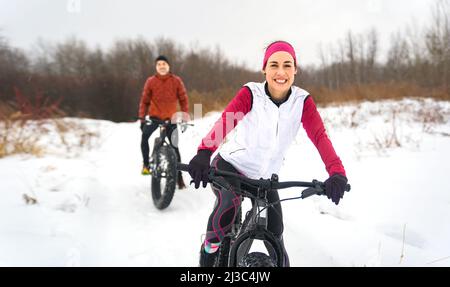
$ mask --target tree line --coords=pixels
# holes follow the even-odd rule
[[[142,38],[117,40],[109,49],[89,48],[85,42],[73,37],[61,43],[49,44],[42,40],[38,41],[30,54],[9,44],[8,40],[0,36],[0,102],[17,103],[18,94],[32,98],[40,94],[40,101],[57,102],[67,115],[122,121],[132,120],[136,115],[141,92],[146,79],[155,72],[154,59],[160,54],[166,55],[170,60],[173,73],[182,77],[188,91],[191,108],[194,103],[203,103],[203,112],[222,108],[234,95],[241,85],[249,81],[263,81],[261,71],[252,71],[240,65],[230,62],[220,48],[210,49],[195,46],[187,48],[170,39],[158,38],[152,41]],[[412,96],[434,97],[449,100],[450,64],[450,6],[447,0],[438,0],[433,7],[431,24],[419,30],[406,29],[392,36],[387,53],[382,56],[378,32],[373,29],[364,34],[357,35],[349,31],[344,39],[333,45],[319,49],[321,64],[315,66],[301,67],[295,83],[311,91],[318,104],[347,101],[371,100]]]

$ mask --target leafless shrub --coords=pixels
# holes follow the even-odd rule
[[[392,123],[391,127],[388,131],[381,135],[374,135],[374,140],[371,144],[377,151],[384,152],[388,149],[392,148],[401,147],[402,147],[402,143],[401,143],[397,133],[397,127],[396,116],[398,112],[398,111],[394,109],[392,110],[392,114],[391,123]]]
[[[418,108],[413,115],[414,120],[422,124],[422,131],[428,133],[433,133],[435,125],[443,124],[446,122],[446,118],[445,111],[443,107],[437,103],[428,104],[422,101],[422,106],[419,110]]]

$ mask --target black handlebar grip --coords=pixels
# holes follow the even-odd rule
[[[351,185],[349,184],[347,184],[345,190],[345,191],[349,192],[351,189]]]
[[[177,168],[178,170],[187,172],[189,171],[188,166],[189,168],[189,165],[180,163],[177,163]]]

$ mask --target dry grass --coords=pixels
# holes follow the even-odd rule
[[[214,92],[208,92],[202,93],[195,90],[189,92],[189,100],[190,108],[189,106],[190,111],[194,111],[194,104],[202,104],[202,117],[206,113],[213,111],[219,111],[223,110],[236,94],[238,90],[230,89],[222,89]]]
[[[72,153],[74,148],[85,147],[83,148],[92,149],[94,146],[94,140],[98,137],[97,133],[90,131],[82,124],[78,122],[74,121],[67,121],[58,118],[51,121],[55,127],[60,141],[65,147],[68,153]],[[69,136],[72,140],[68,138]]]
[[[414,83],[388,83],[384,84],[371,84],[356,86],[349,86],[336,90],[330,90],[326,88],[315,88],[313,87],[308,89],[318,104],[323,105],[342,103],[357,103],[365,101],[377,101],[386,99],[399,100],[406,98],[431,98],[441,100],[450,101],[450,93],[444,88],[436,88],[430,89],[421,87]]]
[[[433,133],[436,126],[440,124],[444,124],[446,121],[446,112],[442,106],[436,103],[425,103],[423,100],[423,104],[421,109],[415,111],[413,115],[414,120],[422,124],[422,128],[423,132],[429,133]]]
[[[21,113],[16,111],[11,104],[4,103],[0,103],[0,158],[10,155],[22,153],[31,154],[37,156],[43,155],[43,151],[42,147],[38,145],[40,129],[37,126],[36,132],[30,133],[24,132],[28,121],[22,117]]]
[[[56,132],[60,143],[52,143],[59,148],[64,148],[69,155],[74,148],[81,149],[79,148],[90,149],[93,147],[93,140],[97,138],[98,134],[89,130],[81,123],[66,120],[62,118],[38,119],[30,119],[28,115],[25,115],[15,109],[14,105],[2,102],[0,102],[0,158],[17,154],[27,154],[39,157],[45,154],[49,145],[48,143],[42,143],[42,138]]]
[[[366,101],[375,101],[391,99],[392,100],[401,100],[407,98],[432,98],[438,100],[450,101],[450,91],[444,87],[440,88],[425,88],[413,83],[404,83],[395,82],[391,83],[385,83],[347,86],[340,89],[332,90],[322,87],[311,87],[305,86],[305,89],[309,91],[318,105],[323,106],[338,104],[353,103],[357,104]],[[219,90],[212,92],[199,92],[196,90],[189,91],[190,109],[192,112],[194,104],[202,104],[202,112],[205,113],[212,111],[219,111],[223,110],[236,94],[237,90],[228,88]]]

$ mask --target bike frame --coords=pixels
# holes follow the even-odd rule
[[[268,216],[268,210],[269,206],[267,198],[267,193],[271,191],[268,187],[257,190],[257,195],[253,197],[248,196],[247,192],[242,193],[238,191],[237,193],[245,197],[250,197],[252,201],[252,208],[247,213],[242,223],[239,222],[240,227],[237,233],[232,233],[229,235],[231,248],[228,255],[228,266],[237,266],[242,258],[249,253],[254,240],[261,240],[270,244],[272,250],[276,256],[277,262],[277,266],[282,266],[285,259],[281,243],[267,228]],[[277,176],[275,174],[271,179],[273,183],[278,182]],[[229,190],[230,186],[228,185],[223,186],[219,183],[218,185],[222,188]],[[217,185],[217,181],[212,183]]]
[[[152,150],[150,153],[152,156],[154,151],[159,149],[160,147],[165,145],[171,147],[169,148],[173,148],[173,147],[168,137],[167,129],[172,125],[176,125],[177,124],[173,124],[168,120],[164,121],[156,119],[146,119],[144,120],[148,123],[152,123],[154,122],[158,124],[160,133],[158,137],[156,138],[155,139],[155,145],[154,145]],[[152,162],[154,161],[151,157],[150,162],[150,168],[152,172],[152,174],[156,174],[156,176],[160,177],[164,177],[163,175],[159,174],[158,175],[157,169]]]
[[[255,204],[252,200],[252,209],[247,214],[243,222],[248,222],[247,226],[242,225],[241,229],[237,234],[235,239],[231,238],[230,244],[231,248],[229,252],[228,262],[228,266],[237,266],[241,259],[248,254],[255,239],[269,243],[273,250],[272,251],[276,254],[277,262],[277,266],[282,266],[285,259],[281,243],[267,228],[267,217],[261,217],[261,205]],[[263,203],[262,199],[260,202]]]

